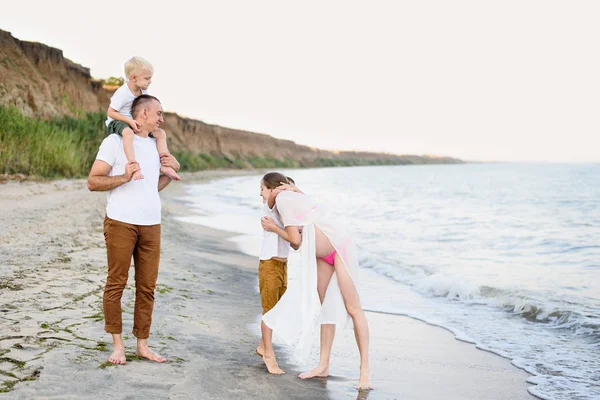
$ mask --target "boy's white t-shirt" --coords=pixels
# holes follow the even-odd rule
[[[267,260],[273,257],[288,258],[290,248],[290,244],[274,232],[264,231],[264,234],[260,256],[260,260]],[[271,217],[280,228],[284,228],[279,214],[275,206],[271,210],[266,203],[263,207],[263,216]]]
[[[136,97],[131,91],[126,83],[120,87],[115,92],[111,98],[110,107],[117,111],[120,114],[129,118],[132,118],[131,112],[132,104]],[[113,119],[108,116],[105,123],[107,127]],[[148,92],[142,89],[142,94],[148,94]]]
[[[136,159],[144,175],[144,179],[128,182],[112,190],[108,191],[106,213],[109,218],[122,222],[137,225],[155,225],[161,223],[161,203],[158,188],[158,182],[160,174],[160,160],[154,139],[134,135],[134,148]],[[118,135],[112,134],[103,140],[98,152],[96,159],[101,160],[112,166],[108,176],[123,175],[127,162],[124,150],[122,138]]]

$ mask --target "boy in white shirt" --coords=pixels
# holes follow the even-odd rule
[[[276,305],[287,289],[287,259],[291,245],[274,232],[265,231],[263,239],[258,270],[259,280],[259,286],[263,315]],[[267,201],[272,191],[283,183],[294,183],[292,179],[279,173],[268,173],[261,179],[261,195],[264,204],[263,213],[263,218],[272,218],[277,225],[283,228],[280,216],[275,205],[271,210],[268,206]],[[262,335],[260,343],[256,351],[262,358],[270,374],[281,374],[285,373],[277,364],[272,345],[272,330],[261,321],[261,329]]]
[[[106,124],[109,134],[115,133],[122,137],[124,149],[128,162],[135,161],[134,148],[134,134],[140,131],[140,125],[132,118],[131,111],[131,107],[134,99],[142,94],[146,94],[153,75],[153,67],[148,61],[141,57],[133,57],[125,63],[125,75],[128,81],[118,89],[113,95],[107,113],[107,117]],[[170,154],[167,145],[166,133],[163,129],[157,128],[151,135],[156,141],[156,145],[161,158]],[[175,180],[181,179],[174,169],[166,166],[161,166],[160,172]],[[145,178],[140,171],[137,171],[132,177],[133,181]]]

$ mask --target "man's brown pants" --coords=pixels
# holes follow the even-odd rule
[[[105,217],[104,224],[104,234],[107,248],[108,268],[108,275],[104,292],[103,303],[106,333],[122,334],[122,320],[121,299],[123,291],[127,284],[132,255],[134,260],[135,272],[136,296],[135,300],[133,334],[140,339],[145,339],[149,337],[154,301],[154,294],[158,273],[160,254],[161,225],[142,226],[124,223]]]

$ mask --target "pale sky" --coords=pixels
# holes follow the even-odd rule
[[[37,41],[63,50],[65,57],[90,68],[93,77],[123,76],[123,63],[134,54],[150,59],[156,71],[149,91],[161,99],[164,109],[209,123],[258,132],[320,148],[453,156],[468,160],[503,161],[600,162],[600,1],[542,1],[512,0],[436,1],[220,0],[120,1],[118,7],[103,1],[45,1],[12,0],[1,5],[0,27],[22,40]]]

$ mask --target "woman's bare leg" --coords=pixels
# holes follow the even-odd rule
[[[360,355],[360,377],[357,389],[362,390],[367,389],[371,389],[369,358],[368,354],[369,348],[369,328],[367,319],[361,304],[359,296],[353,281],[344,263],[339,254],[336,254],[334,265],[338,282],[346,308],[353,320],[355,336]]]
[[[320,361],[318,366],[310,371],[300,374],[298,378],[305,379],[316,377],[326,377],[329,373],[329,365],[330,357],[333,341],[335,334],[335,325],[331,324],[322,324],[320,334]],[[334,271],[334,268],[321,259],[317,258],[317,289],[321,303],[323,303],[326,291]]]

